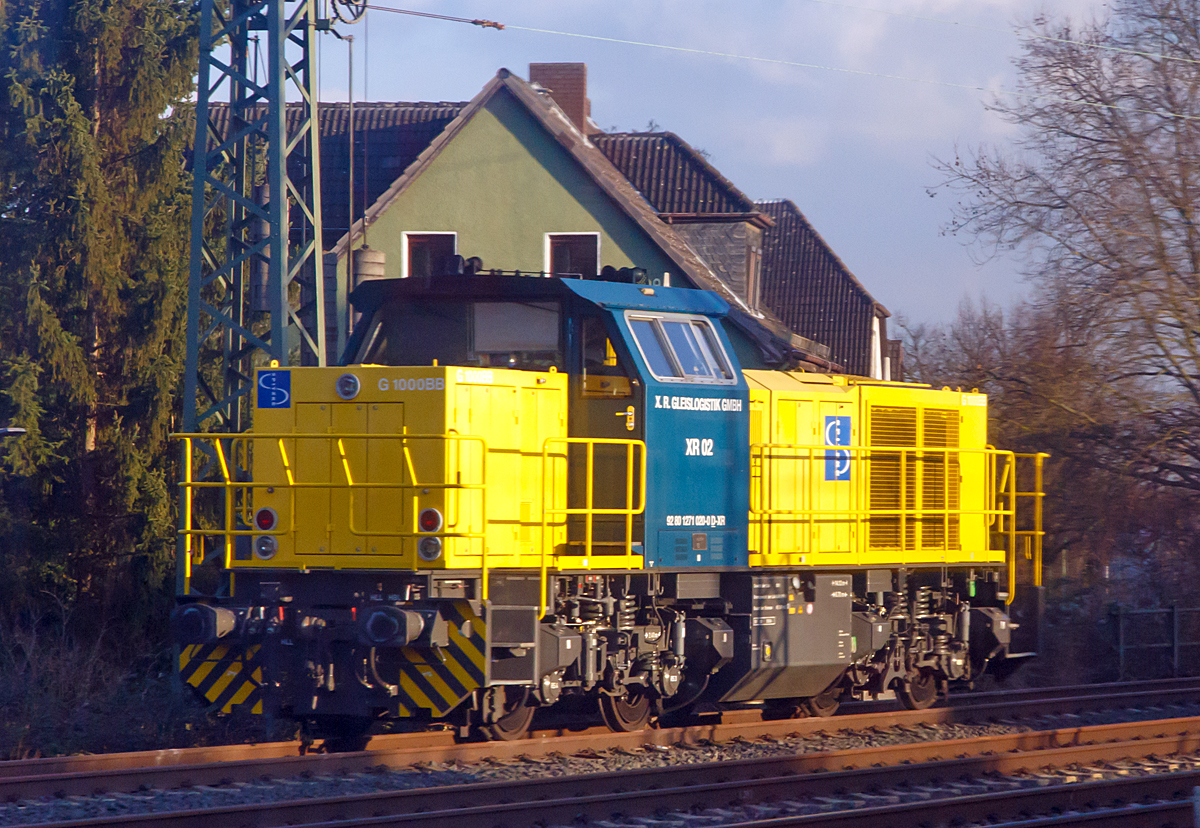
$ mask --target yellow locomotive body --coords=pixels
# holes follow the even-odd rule
[[[473,568],[538,566],[542,544],[542,510],[565,502],[565,480],[544,479],[543,442],[566,436],[566,374],[499,369],[363,366],[354,372],[362,388],[351,401],[332,392],[343,369],[292,372],[293,407],[257,410],[253,432],[256,484],[254,508],[273,507],[280,517],[279,551],[270,560],[232,561],[232,565],[319,569]],[[418,518],[422,509],[435,509],[444,516],[443,548],[438,556],[420,555]]]
[[[765,371],[745,371],[750,390],[751,487],[750,564],[769,566],[887,566],[928,564],[1005,563],[1005,538],[997,535],[997,519],[1012,509],[997,508],[997,496],[1011,493],[994,491],[998,461],[1003,469],[1016,461],[1011,453],[992,450],[987,443],[986,395],[896,383],[879,383],[847,377]],[[829,453],[835,437],[824,433],[829,417],[850,423],[844,445]],[[828,480],[822,467],[831,463],[846,466],[845,480]]]

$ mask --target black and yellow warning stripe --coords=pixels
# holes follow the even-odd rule
[[[460,704],[470,693],[486,684],[486,629],[483,620],[476,616],[468,601],[456,601],[445,609],[449,626],[448,645],[434,650],[411,648],[402,648],[399,663],[398,692],[394,702],[399,716],[410,715],[417,709],[429,710],[434,716],[444,716]]]
[[[179,666],[181,678],[215,709],[228,714],[235,706],[247,705],[254,714],[262,714],[262,667],[260,659],[261,650],[257,645],[244,648],[231,647],[218,643],[187,646],[180,651]]]
[[[412,716],[418,709],[428,710],[435,717],[445,716],[478,688],[486,686],[487,673],[485,621],[475,614],[468,601],[457,601],[443,607],[449,627],[448,646],[434,649],[402,648],[397,663],[399,671],[393,711],[400,716]],[[227,713],[239,705],[249,705],[253,713],[261,714],[263,709],[262,650],[257,646],[239,648],[214,643],[184,647],[180,652],[179,667],[182,679],[214,708]]]

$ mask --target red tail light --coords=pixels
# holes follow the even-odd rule
[[[442,527],[443,521],[441,513],[436,509],[432,508],[428,508],[421,511],[419,515],[418,522],[419,530],[422,532],[430,533],[439,531]]]
[[[277,521],[277,515],[275,511],[267,506],[256,511],[254,521],[258,530],[263,531],[271,531],[276,527]]]

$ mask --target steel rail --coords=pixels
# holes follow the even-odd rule
[[[810,814],[725,823],[719,828],[911,828],[916,825],[950,825],[985,824],[992,828],[1040,828],[1044,826],[1085,825],[1117,826],[1121,828],[1193,828],[1192,788],[1200,783],[1200,771],[1184,771],[1151,776],[1067,783],[1039,788],[999,791],[891,805],[871,806],[825,814]],[[341,824],[345,826],[372,824],[360,820]]]
[[[1026,704],[1032,702],[1066,703],[1077,701],[1081,703],[1104,702],[1112,698],[1118,706],[1126,703],[1139,694],[1150,700],[1160,698],[1164,700],[1185,698],[1188,690],[1200,691],[1200,676],[1142,681],[1131,681],[1010,690],[972,691],[951,694],[939,707],[985,707],[995,702]],[[842,707],[843,715],[882,708],[899,709],[894,701],[868,701],[844,703]]]
[[[0,762],[0,800],[85,794],[101,789],[113,792],[131,792],[146,788],[168,788],[313,773],[350,773],[381,766],[396,768],[423,762],[467,762],[584,751],[695,744],[703,741],[722,742],[738,738],[772,738],[885,727],[968,723],[990,720],[1013,720],[1024,714],[1072,713],[1101,701],[1106,708],[1134,704],[1199,701],[1200,681],[1157,681],[1148,692],[1128,689],[1136,683],[1087,687],[1097,694],[1056,697],[1041,691],[987,694],[987,703],[935,708],[922,711],[894,710],[831,717],[761,721],[756,710],[732,711],[725,722],[615,734],[600,726],[579,731],[563,729],[540,730],[528,739],[511,742],[457,743],[447,731],[400,734],[376,737],[367,752],[299,756],[300,742],[258,744]]]
[[[537,824],[551,825],[658,813],[662,811],[736,806],[797,796],[834,796],[849,790],[870,790],[889,786],[934,784],[970,776],[1001,774],[1149,756],[1200,753],[1200,717],[1187,719],[1141,722],[878,747],[583,775],[412,789],[282,802],[276,801],[165,813],[121,816],[124,826],[186,828],[253,825],[262,828],[289,825],[402,826],[406,828],[514,828]],[[54,828],[83,828],[107,823],[103,819],[53,823]]]
[[[1185,802],[1163,802],[1121,805],[1082,813],[1069,813],[1033,819],[1022,819],[993,824],[989,828],[1061,828],[1065,826],[1103,826],[1107,828],[1194,828],[1193,811],[1195,805],[1189,800]]]

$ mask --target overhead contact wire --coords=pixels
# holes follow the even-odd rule
[[[460,22],[491,28],[513,30],[664,50],[692,54],[818,70],[851,75],[901,81],[985,93],[989,92],[1032,100],[1088,107],[1113,111],[1154,115],[1190,121],[1200,121],[1200,116],[1183,114],[1167,110],[1155,110],[1023,92],[1002,88],[991,89],[983,86],[897,75],[775,58],[721,52],[692,47],[679,46],[580,33],[497,23],[493,21],[466,19],[368,4],[367,9]]]
[[[504,24],[482,19],[474,19],[442,15],[433,13],[379,6],[367,3],[364,8],[406,15],[455,22],[466,23],[486,28],[491,28],[502,30],[506,28]]]

